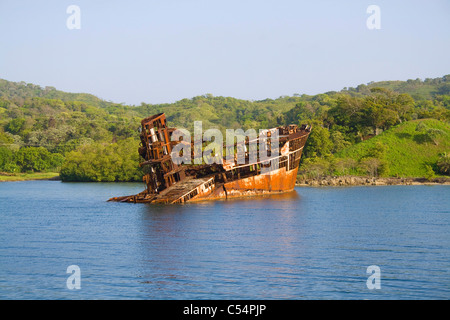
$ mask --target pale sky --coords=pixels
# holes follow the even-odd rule
[[[270,0],[197,0],[125,1],[65,0],[43,1],[0,0],[0,78],[12,81],[23,81],[43,86],[53,86],[62,91],[91,93],[105,100],[130,104],[171,102],[208,93],[250,100],[259,100],[297,93],[316,94],[375,81],[441,77],[450,73],[450,0],[380,1],[376,0],[316,1]],[[380,29],[369,30],[365,22],[372,15],[366,11],[370,4],[380,7]],[[71,4],[80,7],[80,29],[68,29],[66,22],[70,15],[66,11]]]

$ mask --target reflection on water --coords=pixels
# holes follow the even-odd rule
[[[142,184],[69,184],[57,182],[0,183],[1,218],[0,231],[0,297],[34,299],[122,299],[126,298],[147,299],[408,299],[438,298],[443,299],[450,297],[450,280],[448,276],[450,209],[449,186],[430,187],[410,186],[335,188],[298,188],[292,193],[214,201],[171,205],[112,203],[104,200],[118,194],[134,194],[142,188]],[[66,267],[73,264],[79,265],[82,273],[82,289],[76,292],[65,289]],[[370,265],[379,265],[382,277],[382,290],[368,290],[366,268]]]
[[[292,278],[290,274],[295,263],[290,252],[300,252],[302,244],[297,242],[302,232],[301,223],[293,221],[300,216],[295,207],[286,204],[290,201],[299,201],[299,195],[295,191],[290,193],[248,198],[239,198],[209,202],[197,202],[180,205],[142,205],[142,214],[143,241],[146,245],[144,259],[145,263],[143,268],[146,272],[142,281],[158,287],[163,284],[173,287],[175,296],[170,296],[166,298],[178,298],[188,286],[191,293],[197,298],[209,298],[211,294],[229,298],[234,294],[231,288],[239,285],[249,288],[248,298],[252,297],[249,291],[253,291],[260,285],[266,286],[271,274],[284,273],[284,277],[278,278],[276,282],[285,282]],[[272,257],[267,257],[267,250],[274,251]],[[274,260],[278,257],[279,261],[284,261],[284,267]],[[253,277],[254,283],[247,283],[248,277]],[[247,289],[241,288],[243,294]]]

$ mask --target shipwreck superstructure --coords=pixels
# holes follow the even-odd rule
[[[299,164],[303,149],[311,130],[309,126],[304,125],[300,127],[296,125],[283,126],[267,130],[268,137],[264,142],[270,141],[271,134],[276,133],[278,142],[277,151],[269,160],[258,157],[251,157],[246,146],[244,145],[245,155],[243,163],[225,160],[219,163],[205,164],[178,164],[173,160],[172,152],[177,144],[192,144],[190,150],[194,150],[194,141],[172,141],[172,135],[177,128],[168,128],[164,112],[141,120],[141,144],[138,151],[143,160],[140,164],[144,173],[143,180],[146,185],[146,189],[138,194],[127,196],[111,198],[110,201],[130,202],[161,203],[167,204],[174,203],[182,203],[190,201],[210,200],[285,192],[292,191],[294,188]],[[272,153],[269,146],[268,154]],[[223,148],[230,148],[226,144]],[[248,137],[245,143],[249,143]]]

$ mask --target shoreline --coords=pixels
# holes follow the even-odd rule
[[[52,172],[41,172],[39,173],[23,173],[15,174],[1,173],[0,176],[0,182],[13,182],[24,181],[45,180],[61,180],[59,174],[60,173]]]
[[[353,176],[327,176],[327,177],[304,179],[297,177],[295,187],[324,187],[355,186],[376,186],[399,185],[450,185],[450,177],[439,177],[431,179],[422,178],[417,178],[375,177]],[[35,174],[8,175],[0,174],[0,182],[7,182],[30,181],[38,180],[57,181],[62,181],[58,173],[33,173]]]
[[[399,185],[450,185],[450,178],[444,177],[439,177],[431,179],[421,178],[406,178],[384,177],[375,177],[353,176],[331,176],[327,177],[308,179],[297,178],[295,186],[300,187],[343,186],[376,186]]]

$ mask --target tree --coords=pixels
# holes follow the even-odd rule
[[[399,122],[411,120],[411,115],[412,115],[415,104],[414,99],[408,94],[399,94],[395,99],[393,106],[392,105],[393,110],[397,112],[399,121],[401,121]]]
[[[441,174],[450,175],[450,153],[444,153],[442,154],[441,154],[436,164],[438,169]]]
[[[17,118],[9,121],[5,128],[5,130],[11,133],[12,134],[19,134],[25,124],[25,119],[23,118]]]
[[[339,131],[332,131],[330,136],[332,144],[332,153],[336,153],[342,150],[351,145],[351,143],[345,139],[344,135]]]
[[[345,159],[340,159],[336,161],[335,167],[337,172],[340,174],[348,175],[349,174],[354,170],[357,168],[357,161],[351,158],[343,158]]]
[[[311,133],[308,138],[305,146],[304,155],[306,157],[315,157],[313,156],[323,157],[330,154],[332,150],[333,145],[330,139],[330,134],[328,129],[323,127],[317,122],[315,126],[314,124],[312,127]]]
[[[315,109],[313,107],[311,103],[301,102],[300,102],[293,108],[286,113],[286,118],[289,123],[297,123],[302,122],[306,120],[310,120],[314,118]]]
[[[336,105],[328,110],[327,115],[327,121],[332,125],[338,125],[348,127],[354,132],[358,131],[362,115],[361,111],[363,106],[363,100],[359,98],[348,96],[350,95],[341,95],[337,98]]]
[[[0,171],[5,172],[13,172],[17,170],[18,169],[14,162],[14,156],[13,151],[6,147],[1,146],[0,149]]]
[[[142,177],[142,172],[139,166],[138,141],[132,138],[128,138],[117,143],[96,143],[80,145],[77,149],[68,153],[60,171],[60,176],[63,181],[103,181],[107,182],[120,181],[141,181]]]
[[[304,176],[308,178],[314,178],[316,179],[329,174],[330,164],[326,159],[318,158],[319,157],[315,157],[311,158],[308,158],[303,161],[299,169],[299,174]]]
[[[386,150],[386,146],[380,142],[376,142],[374,146],[370,148],[364,157],[360,161],[361,168],[367,173],[372,176],[386,176],[389,172],[389,163],[385,158]]]
[[[379,134],[379,129],[387,129],[398,122],[398,115],[395,111],[388,108],[383,104],[385,103],[380,102],[375,98],[370,97],[366,99],[364,103],[364,107],[362,111],[362,117],[361,121],[363,125],[367,126],[372,128],[374,136]]]
[[[379,169],[381,165],[381,160],[377,158],[371,157],[367,157],[369,158],[363,158],[360,163],[361,164],[361,168],[368,174],[373,177],[377,177],[379,173]]]
[[[425,178],[428,180],[433,180],[431,179],[435,178],[435,173],[433,169],[430,165],[426,165],[425,168],[426,169]]]
[[[25,147],[17,151],[15,155],[15,162],[22,172],[33,171],[41,172],[53,168],[58,167],[62,164],[63,160],[63,156],[59,154],[53,154],[43,147]]]
[[[441,136],[445,135],[445,132],[439,129],[435,128],[429,128],[426,130],[426,134],[427,136],[435,145],[439,145],[439,141]]]
[[[422,133],[422,135],[419,139],[423,142],[425,142],[429,141],[434,143],[435,145],[439,145],[440,138],[446,134],[444,131],[436,128],[430,128],[423,122],[419,122],[416,127],[416,131]]]
[[[371,95],[364,99],[362,110],[361,122],[364,126],[371,127],[375,135],[377,135],[380,129],[385,130],[396,124],[406,120],[410,120],[413,111],[414,103],[414,99],[408,94],[399,94],[388,89],[382,88],[371,88]]]

